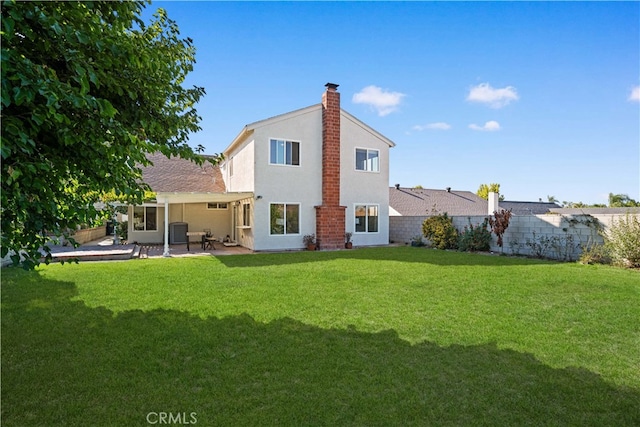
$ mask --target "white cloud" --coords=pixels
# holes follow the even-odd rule
[[[425,125],[419,125],[413,126],[413,130],[419,131],[430,130],[447,130],[451,129],[452,126],[447,123],[443,122],[434,122],[436,123],[432,123]]]
[[[357,104],[365,104],[376,110],[379,116],[385,116],[397,110],[402,100],[406,95],[401,93],[388,91],[374,85],[371,85],[364,88],[353,96],[352,101]]]
[[[636,86],[632,88],[632,89],[628,99],[629,101],[633,101],[640,102],[640,86]]]
[[[501,129],[500,124],[496,121],[488,121],[482,126],[481,126],[474,124],[470,124],[468,128],[479,131],[497,131]]]
[[[501,108],[507,105],[512,101],[518,100],[519,96],[515,88],[511,86],[508,86],[504,88],[494,88],[488,83],[482,83],[471,88],[466,99],[471,102],[477,102],[486,104],[492,108]]]

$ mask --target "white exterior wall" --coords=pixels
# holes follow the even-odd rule
[[[354,246],[381,245],[389,243],[389,145],[380,139],[343,112],[341,116],[341,205],[346,206],[346,230],[353,233],[352,239]],[[355,208],[356,204],[378,205],[378,233],[355,233]],[[356,148],[374,149],[379,151],[380,172],[360,171],[356,170],[355,155]]]
[[[240,144],[238,148],[226,159],[222,167],[222,173],[226,187],[229,192],[250,192],[254,191],[254,185],[255,179],[254,175],[255,163],[254,157],[255,143],[253,139],[253,135],[250,135],[247,140]]]
[[[253,192],[255,189],[255,172],[256,168],[255,155],[256,145],[253,134],[249,134],[228,156],[221,169],[225,182],[226,187],[229,192]],[[255,199],[244,199],[237,202],[233,202],[229,204],[229,230],[228,234],[232,240],[237,242],[242,246],[251,249],[255,249],[254,229],[255,217]],[[250,224],[248,227],[243,226],[243,204],[249,204],[251,213]]]
[[[253,250],[303,249],[302,236],[316,232],[316,206],[322,205],[322,108],[320,104],[252,124],[243,141],[238,139],[222,168],[228,191],[253,191],[251,227],[237,229],[237,242]],[[354,245],[372,245],[387,244],[389,240],[388,199],[389,163],[389,145],[343,110],[341,118],[341,205],[346,206],[345,231],[355,231],[355,204],[378,204],[379,231],[375,233],[354,233],[353,238]],[[300,204],[300,233],[292,235],[270,235],[270,205],[273,203]],[[300,142],[300,166],[270,165],[270,139],[282,139]],[[380,172],[355,171],[355,147],[379,150]],[[229,172],[231,158],[233,162],[233,176]],[[237,214],[242,210],[241,204],[236,206]],[[239,225],[241,216],[237,215]]]
[[[256,198],[254,206],[254,250],[300,249],[304,247],[302,241],[302,235],[315,233],[315,206],[321,204],[322,130],[322,115],[320,106],[303,110],[256,128],[253,135],[255,142],[255,194]],[[293,235],[270,235],[270,203],[295,203],[300,205],[300,233]],[[296,141],[300,142],[300,166],[278,165],[270,165],[270,142],[272,138]]]

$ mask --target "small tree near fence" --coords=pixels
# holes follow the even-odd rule
[[[494,233],[497,237],[497,244],[501,247],[501,251],[503,251],[503,241],[502,237],[509,225],[510,220],[512,216],[512,212],[510,208],[509,210],[502,209],[499,212],[494,210],[493,217],[489,217],[489,223]]]

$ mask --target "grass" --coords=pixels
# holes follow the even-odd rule
[[[640,273],[603,266],[587,266],[403,247],[331,252],[270,254],[51,265],[30,273],[11,268],[2,271],[2,424],[7,425],[148,425],[147,414],[164,412],[201,425],[588,425],[640,425]]]

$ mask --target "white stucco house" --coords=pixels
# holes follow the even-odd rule
[[[174,230],[209,231],[216,237],[228,237],[240,245],[256,251],[304,248],[301,236],[316,233],[319,249],[335,249],[344,247],[344,232],[352,232],[354,245],[365,246],[389,243],[389,150],[396,144],[341,108],[338,85],[328,83],[320,103],[246,125],[224,151],[225,160],[217,166],[206,165],[202,167],[185,160],[155,155],[151,158],[155,166],[143,169],[143,179],[158,196],[153,203],[129,207],[129,240],[144,243],[165,243],[165,255],[170,255],[170,243],[178,243]]]

